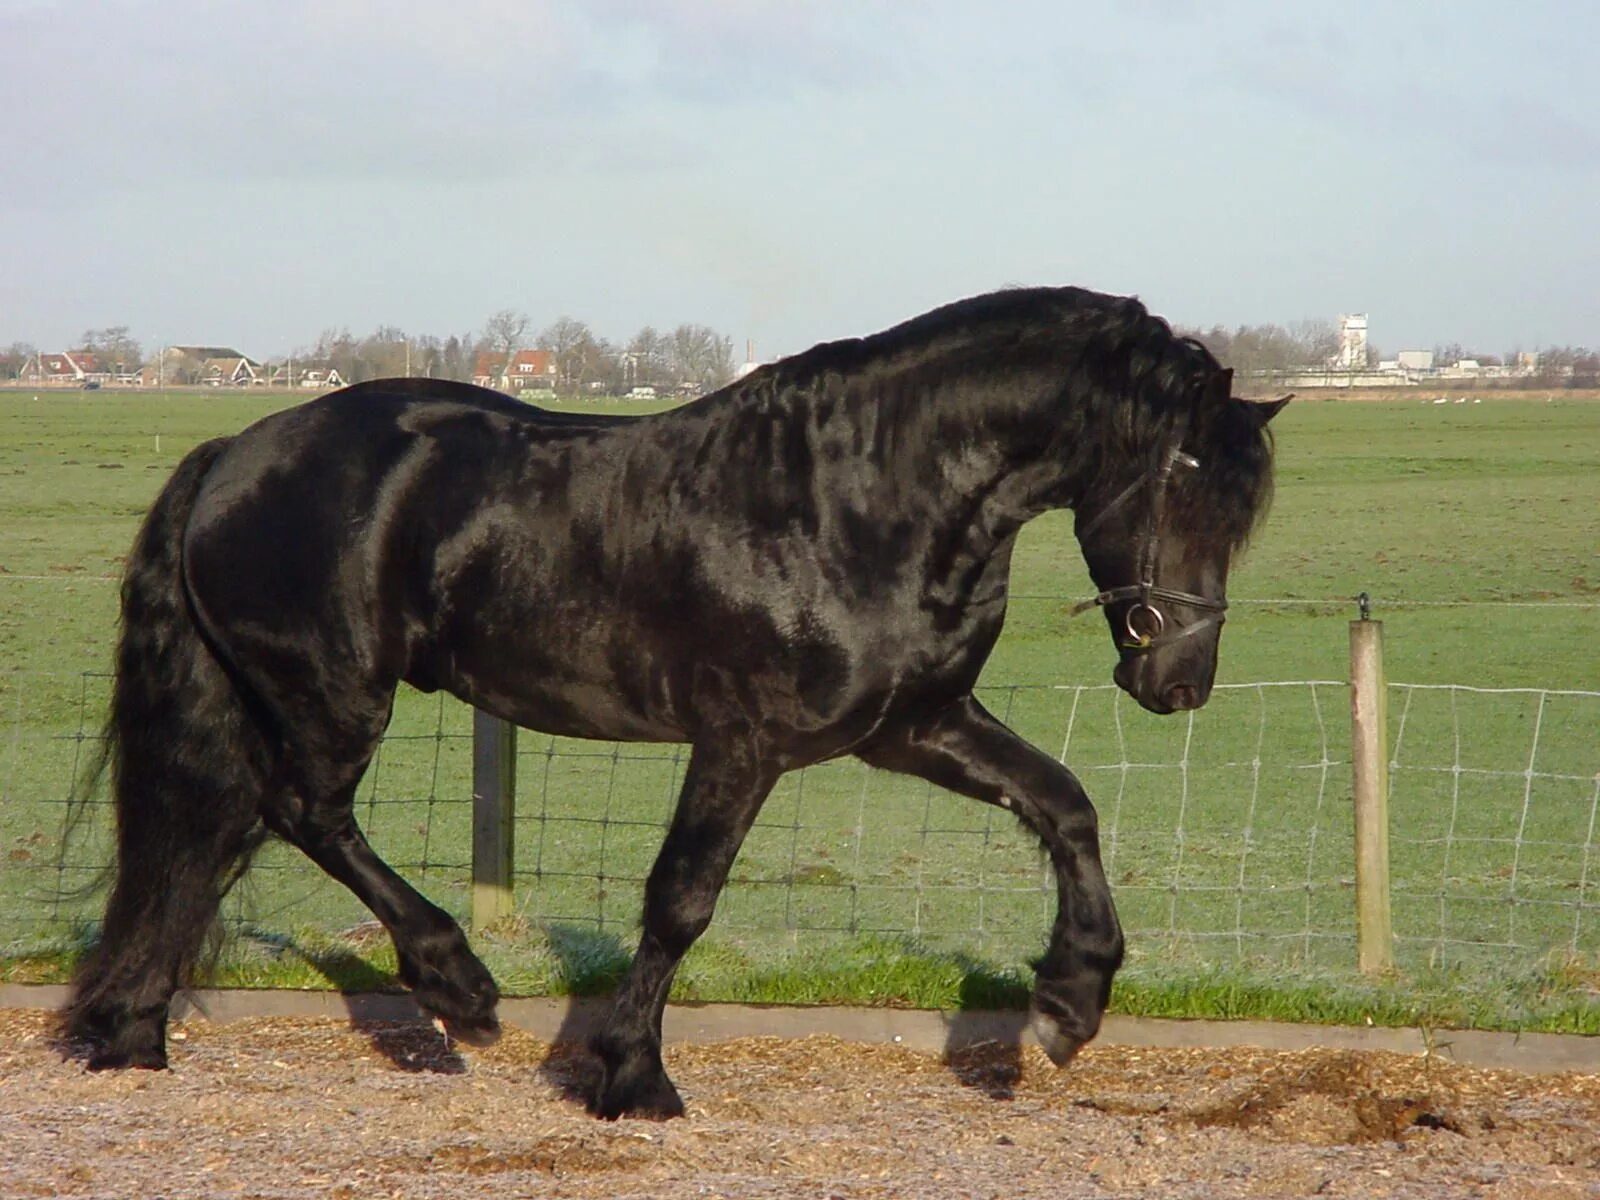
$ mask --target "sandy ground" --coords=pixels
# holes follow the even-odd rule
[[[1084,1197],[1127,1196],[1600,1197],[1600,1075],[1536,1076],[1472,1070],[1418,1057],[1344,1051],[1161,1050],[1091,1046],[1068,1071],[1056,1071],[1038,1051],[988,1045],[953,1059],[826,1038],[756,1039],[668,1048],[668,1062],[690,1110],[682,1121],[596,1123],[575,1099],[591,1068],[586,1056],[512,1030],[495,1048],[458,1054],[427,1026],[260,1018],[220,1026],[196,1019],[175,1026],[171,1071],[91,1074],[57,1047],[49,1014],[0,1009],[0,1196],[145,1197],[693,1197]]]

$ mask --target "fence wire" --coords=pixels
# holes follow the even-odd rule
[[[1103,858],[1135,959],[1148,968],[1228,961],[1349,970],[1356,958],[1347,684],[1324,680],[1221,685],[1205,709],[1176,718],[1151,718],[1110,685],[989,687],[979,693],[990,710],[1077,772],[1100,811]],[[1390,684],[1392,900],[1401,967],[1599,961],[1600,692]],[[746,946],[783,950],[850,937],[896,937],[1002,964],[1021,964],[1042,947],[1055,912],[1055,883],[1035,840],[1006,813],[846,759],[784,776],[750,834],[719,907],[714,930]],[[637,926],[643,887],[688,765],[685,746],[592,743],[523,732],[518,745],[514,901],[529,928],[580,928],[628,942]],[[110,858],[112,821],[102,784],[74,820],[66,803],[73,781],[93,757],[110,680],[100,675],[1,675],[0,948],[13,957],[80,939],[99,913],[95,884]],[[407,693],[357,796],[362,824],[379,852],[437,903],[465,918],[471,896],[471,711],[456,701]],[[257,939],[292,938],[308,928],[334,934],[371,920],[366,909],[292,850],[272,845],[224,907],[228,922]]]

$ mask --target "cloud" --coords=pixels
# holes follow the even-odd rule
[[[0,18],[0,45],[74,48],[65,70],[60,54],[15,54],[0,77],[0,110],[28,115],[17,123],[15,151],[0,162],[0,197],[49,204],[82,188],[140,186],[154,175],[233,179],[477,179],[583,173],[587,167],[622,158],[636,171],[695,157],[701,144],[692,132],[697,116],[733,102],[781,104],[812,88],[844,89],[874,77],[864,67],[865,52],[827,21],[828,6],[753,3],[513,0],[461,0],[449,5],[397,4],[368,0],[291,0],[269,5],[170,0],[156,21],[142,5],[70,3],[7,8]]]

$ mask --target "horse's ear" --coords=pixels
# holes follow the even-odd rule
[[[1263,427],[1286,406],[1293,397],[1293,392],[1275,400],[1262,402],[1246,402],[1245,407],[1248,414],[1258,427]]]

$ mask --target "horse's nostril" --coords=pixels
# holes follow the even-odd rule
[[[1191,710],[1201,706],[1201,698],[1199,689],[1191,685],[1181,684],[1168,688],[1164,694],[1163,699],[1166,705],[1175,711]]]

